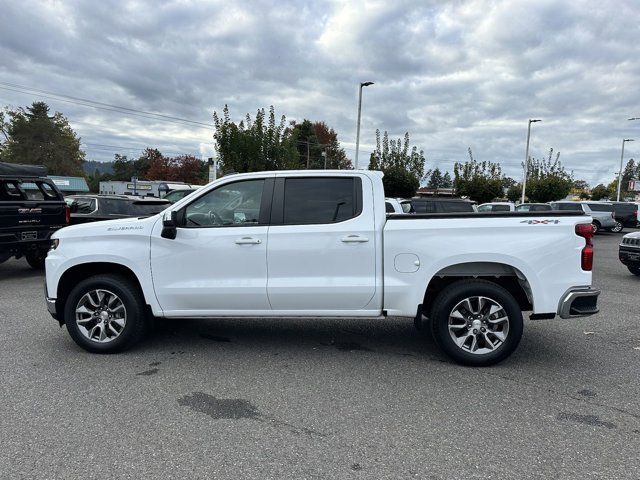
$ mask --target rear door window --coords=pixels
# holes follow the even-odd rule
[[[614,210],[613,205],[600,203],[589,203],[588,206],[594,211],[598,211],[613,212]]]
[[[411,205],[416,213],[435,213],[436,209],[435,202],[430,201],[426,201],[413,201]]]
[[[441,211],[448,213],[463,212],[472,212],[474,211],[471,203],[464,201],[455,202],[451,201],[440,201]]]
[[[355,178],[335,178],[317,177],[315,178],[286,178],[284,188],[284,203],[283,224],[288,225],[325,224],[342,222],[358,216],[362,208],[358,206],[356,189],[361,187]]]
[[[494,205],[492,211],[497,212],[509,212],[510,210],[510,206],[508,205]]]

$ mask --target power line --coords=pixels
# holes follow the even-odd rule
[[[30,95],[35,95],[41,97],[72,104],[129,115],[181,125],[189,124],[202,128],[212,129],[214,125],[189,119],[135,109],[95,101],[46,91],[4,82],[0,82],[0,89]]]

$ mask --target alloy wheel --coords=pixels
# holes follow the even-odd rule
[[[125,327],[126,323],[126,309],[123,302],[117,295],[110,291],[103,289],[94,289],[84,294],[77,303],[75,310],[76,323],[81,333],[88,339],[94,342],[103,343],[107,343],[113,341],[121,334]]]
[[[509,333],[509,318],[503,306],[493,299],[482,296],[473,296],[464,299],[455,305],[449,314],[448,324],[449,334],[456,345],[461,349],[472,354],[481,355],[493,352],[505,342]]]

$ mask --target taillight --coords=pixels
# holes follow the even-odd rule
[[[581,255],[581,266],[582,270],[587,271],[591,271],[593,266],[593,256],[594,252],[592,238],[593,240],[593,228],[591,224],[579,224],[575,226],[575,233],[579,236],[585,238],[585,246],[582,250]]]
[[[70,211],[70,207],[67,205],[65,205],[65,222],[67,225],[70,224],[70,218],[71,220]]]

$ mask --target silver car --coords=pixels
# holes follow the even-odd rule
[[[551,202],[550,204],[554,210],[580,210],[592,217],[593,233],[598,233],[601,229],[610,230],[615,227],[616,223],[614,216],[613,211],[596,211],[591,209],[588,202],[558,201],[560,202]]]

